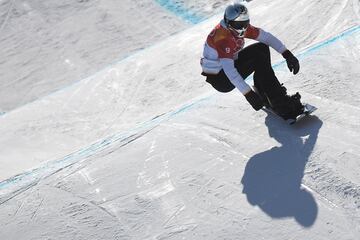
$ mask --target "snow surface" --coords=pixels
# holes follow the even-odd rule
[[[253,1],[249,3],[253,24],[264,28],[280,38],[299,58],[302,67],[298,76],[291,75],[279,55],[274,53],[274,65],[277,75],[291,92],[300,91],[304,100],[319,107],[314,115],[292,127],[262,111],[254,112],[237,90],[227,94],[218,94],[206,84],[200,74],[199,60],[206,35],[222,16],[221,10],[227,1],[149,1],[48,1],[2,0],[0,4],[0,113],[0,154],[0,239],[359,239],[360,233],[360,136],[359,80],[360,42],[360,1],[285,1],[275,0]]]

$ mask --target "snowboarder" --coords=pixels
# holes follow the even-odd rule
[[[202,74],[207,77],[206,81],[212,85],[219,92],[231,92],[235,87],[244,95],[247,100],[256,111],[260,110],[263,106],[270,107],[279,115],[286,120],[289,119],[294,119],[304,111],[304,107],[300,101],[301,95],[297,93],[291,96],[287,95],[286,89],[277,79],[271,65],[270,51],[269,46],[281,54],[285,58],[288,68],[293,74],[297,74],[300,68],[298,59],[287,49],[281,41],[270,33],[251,25],[247,7],[241,3],[234,3],[226,7],[224,17],[216,27],[212,30],[208,36],[204,46],[203,56],[201,60]],[[253,72],[254,88],[253,90],[244,80]],[[259,42],[244,48],[244,37],[258,41]]]

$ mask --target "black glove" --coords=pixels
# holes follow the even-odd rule
[[[260,110],[263,106],[263,103],[261,99],[258,94],[257,94],[253,91],[252,90],[244,95],[247,100],[256,111]]]
[[[297,74],[300,68],[299,62],[297,58],[288,50],[286,50],[282,55],[286,60],[288,68],[289,68],[290,72],[293,72],[294,75]]]

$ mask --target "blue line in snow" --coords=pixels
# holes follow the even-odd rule
[[[343,32],[333,37],[314,45],[308,48],[297,54],[295,55],[299,58],[305,57],[305,56],[309,55],[315,51],[316,51],[325,47],[337,41],[346,37],[354,34],[360,31],[360,25],[358,25],[350,28]],[[273,65],[274,69],[275,68],[285,63],[285,60],[282,61]]]
[[[360,31],[360,25],[353,27],[334,37],[319,43],[309,48],[298,54],[299,57],[304,57],[302,56],[308,55],[313,52],[326,46],[335,42],[340,39],[342,39],[355,33],[359,31]]]
[[[205,19],[205,17],[201,16],[190,10],[186,8],[179,3],[173,0],[155,0],[159,5],[178,16],[179,17],[190,23],[195,24],[199,23]]]
[[[89,146],[67,155],[62,158],[48,162],[34,169],[22,173],[0,182],[0,190],[3,190],[16,184],[23,181],[23,185],[19,186],[21,193],[21,189],[26,190],[28,186],[39,181],[40,180],[49,176],[60,170],[70,166],[85,158],[93,155],[100,151],[104,150],[111,146],[111,144],[118,142],[125,145],[140,136],[149,131],[161,123],[172,118],[177,115],[187,112],[200,105],[200,103],[208,101],[213,96],[207,96],[195,101],[184,105],[179,108],[140,124],[132,129],[123,132],[117,133],[113,135],[94,143]],[[0,205],[8,200],[0,199]],[[19,193],[17,189],[15,193]]]

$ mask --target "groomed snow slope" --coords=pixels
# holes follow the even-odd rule
[[[301,91],[304,100],[319,107],[316,115],[292,127],[285,125],[278,119],[263,112],[254,112],[237,91],[224,95],[214,93],[199,76],[198,60],[204,38],[219,17],[213,18],[168,38],[164,41],[70,87],[1,116],[0,120],[1,146],[0,163],[7,168],[1,168],[0,199],[0,230],[4,239],[356,239],[360,232],[360,213],[359,136],[360,114],[358,94],[360,33],[357,1],[343,1],[338,16],[338,24],[333,25],[334,18],[324,16],[314,28],[319,30],[317,37],[307,38],[308,28],[297,22],[297,16],[283,24],[297,27],[286,31],[290,36],[288,46],[294,44],[301,63],[301,73],[292,77],[284,64],[276,64],[276,73],[291,91]],[[277,3],[278,16],[287,16],[295,5],[272,0],[267,4],[255,1],[251,5],[254,20],[263,16],[265,22],[272,17],[265,14],[273,4]],[[313,8],[306,8],[310,17],[310,11],[332,11],[324,3],[304,1]],[[274,20],[264,27],[274,33],[278,28]],[[326,38],[330,40],[306,49],[307,44]],[[320,31],[328,22],[332,29]],[[349,29],[341,35],[334,34]],[[340,18],[347,13],[349,18]]]
[[[69,0],[58,1],[54,0],[43,1],[39,0],[0,0],[0,55],[2,59],[0,63],[0,111],[9,111],[20,106],[93,74],[117,60],[122,59],[163,39],[190,26],[188,22],[183,21],[152,0],[133,1],[129,0],[121,0],[120,5],[118,0],[81,0],[77,1]]]

